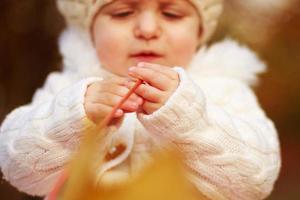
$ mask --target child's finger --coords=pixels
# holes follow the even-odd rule
[[[120,101],[121,101],[122,97],[111,93],[106,93],[104,92],[100,94],[96,94],[92,96],[89,96],[88,98],[88,102],[94,103],[97,104],[103,104],[112,107],[116,106]],[[134,111],[138,108],[139,104],[136,102],[129,100],[127,100],[122,106],[121,108],[126,110],[127,111]]]
[[[112,84],[106,85],[102,87],[101,91],[99,91],[99,93],[108,92],[106,93],[111,93],[117,95],[121,97],[125,96],[129,91],[129,88],[124,85],[128,82],[130,83],[132,81],[128,81],[123,83],[121,84],[123,85],[116,85]],[[142,103],[142,99],[135,94],[133,93],[134,94],[130,95],[129,100],[134,101],[135,101],[140,104]]]
[[[125,82],[131,80],[127,78],[129,77],[123,77],[115,76],[117,77],[112,77],[106,80],[108,82],[106,83],[111,83],[119,85],[121,85]]]
[[[147,101],[154,102],[163,102],[164,100],[164,92],[156,88],[151,86],[151,85],[142,84],[135,90],[135,94],[136,94],[141,97]],[[131,83],[129,86],[130,87],[132,87],[134,84]]]
[[[176,71],[175,71],[170,67],[157,64],[151,63],[147,63],[141,62],[143,63],[140,63],[136,66],[141,67],[150,68],[167,76],[171,79],[174,80],[178,80],[178,75]]]
[[[112,79],[105,80],[98,82],[94,83],[88,87],[87,94],[86,92],[86,97],[89,96],[98,96],[103,94],[104,93],[110,93],[123,97],[129,92],[129,88],[126,85],[126,83],[131,82],[134,82],[128,78],[123,78],[121,82],[119,77],[117,80],[116,78],[114,79],[110,78]],[[133,95],[130,95],[129,100],[135,101],[139,103],[140,104],[142,103],[142,99],[136,95],[135,94],[131,94]]]
[[[125,101],[123,105],[122,103],[121,109],[122,109],[127,112],[134,112],[138,110],[139,104],[135,102],[130,101],[126,101],[126,103]]]
[[[130,80],[131,79],[120,77],[111,77],[113,78],[103,79],[105,80],[95,82],[88,86],[90,87],[87,87],[93,91],[97,92],[101,92],[103,90],[107,90],[107,88],[111,88],[113,86],[121,86],[126,82]]]
[[[159,109],[161,106],[160,104],[151,102],[145,102],[142,107],[143,111],[147,114],[151,114],[155,111]]]
[[[141,105],[143,102],[143,98],[142,98],[136,94],[134,92],[133,95],[132,93],[128,99],[130,101],[135,102],[139,105]]]
[[[87,103],[83,106],[85,107],[85,111],[89,119],[93,121],[94,123],[98,123],[102,120],[111,112],[112,112],[113,108],[109,106],[102,104],[91,103]],[[118,109],[114,116],[116,118],[121,117],[124,113],[122,109]]]
[[[170,81],[169,77],[165,76],[165,75],[153,70],[153,69],[138,67],[132,67],[130,68],[129,69],[129,75],[136,78],[141,79],[153,86],[163,91],[165,91],[169,89],[169,85]]]

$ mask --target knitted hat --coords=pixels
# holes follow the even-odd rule
[[[63,15],[69,25],[73,25],[78,26],[87,30],[89,30],[92,23],[94,17],[102,6],[113,1],[114,0],[57,0],[57,4],[60,11]],[[198,10],[200,15],[202,19],[203,27],[203,35],[200,42],[202,43],[208,41],[212,35],[216,28],[218,19],[222,11],[223,6],[222,5],[223,0],[189,0]]]

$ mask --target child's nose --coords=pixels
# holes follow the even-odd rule
[[[148,40],[157,38],[160,36],[161,32],[161,27],[159,23],[159,18],[158,20],[154,13],[148,12],[148,13],[146,12],[142,14],[137,18],[136,24],[134,29],[134,33],[136,37]]]

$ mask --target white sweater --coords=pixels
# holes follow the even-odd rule
[[[120,127],[112,127],[112,134],[103,141],[99,151],[104,155],[117,145],[122,144],[126,147],[125,151],[114,159],[105,163],[99,171],[103,181],[112,182],[127,177],[140,170],[144,163],[151,159],[151,154],[157,139],[173,143],[185,156],[185,162],[190,179],[201,192],[211,199],[251,199],[256,200],[265,198],[269,195],[278,176],[281,164],[279,146],[277,134],[273,124],[266,116],[260,107],[250,86],[256,82],[256,75],[266,70],[264,64],[249,50],[230,40],[226,40],[209,48],[203,47],[195,56],[187,71],[178,67],[174,69],[179,73],[180,81],[178,88],[163,107],[150,115],[130,113],[126,115]],[[85,93],[88,85],[110,74],[102,69],[87,35],[73,28],[68,28],[62,35],[60,42],[61,52],[64,58],[64,69],[60,72],[51,73],[43,87],[37,91],[31,103],[16,109],[8,115],[1,126],[0,139],[0,165],[5,179],[20,190],[32,195],[46,195],[51,189],[55,181],[72,154],[77,149],[80,138],[84,132],[89,129],[91,123],[87,117],[83,106]]]

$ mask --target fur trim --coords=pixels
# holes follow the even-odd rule
[[[256,54],[246,47],[241,45],[231,39],[227,39],[215,44],[210,47],[202,47],[196,54],[188,69],[189,72],[201,76],[221,76],[238,79],[250,85],[257,83],[257,75],[265,71],[266,67],[264,63],[256,56]],[[89,35],[79,29],[72,27],[68,27],[62,34],[59,41],[60,45],[60,51],[63,57],[64,71],[73,71],[78,73],[84,77],[93,76],[103,76],[103,73],[107,75],[111,74],[102,68],[90,39]]]
[[[250,85],[254,85],[258,82],[257,79],[257,75],[266,71],[266,65],[259,59],[255,53],[248,48],[239,44],[231,39],[225,39],[224,41],[217,43],[208,48],[206,47],[201,48],[195,56],[193,60],[190,65],[189,71],[194,74],[201,76],[223,76],[238,79]]]
[[[75,27],[68,27],[61,35],[59,39],[59,50],[62,55],[63,59],[63,71],[69,71],[77,73],[82,77],[95,76],[103,76],[103,73],[107,74],[108,72],[102,68],[98,59],[95,49],[89,36],[87,32]]]

